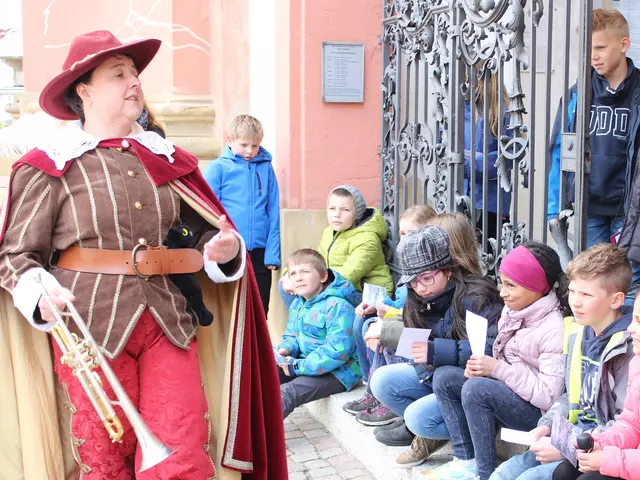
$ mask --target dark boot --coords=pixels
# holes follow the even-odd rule
[[[372,431],[375,436],[378,432],[391,429],[398,428],[404,425],[404,420],[402,417],[398,417],[395,421],[389,424],[383,426],[377,427]]]
[[[415,436],[404,424],[401,427],[380,431],[375,435],[376,440],[388,446],[410,446]]]

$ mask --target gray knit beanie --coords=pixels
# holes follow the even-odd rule
[[[412,281],[422,273],[426,271],[434,271],[451,262],[450,247],[450,240],[447,234],[442,228],[435,226],[428,226],[421,229],[411,232],[401,240],[396,249],[396,256],[399,263],[401,274],[398,285],[403,285]]]
[[[349,184],[345,184],[334,188],[330,193],[331,196],[336,190],[342,189],[348,191],[351,195],[354,201],[356,217],[356,221],[361,221],[365,213],[366,209],[366,203],[364,198],[361,192],[354,186]]]

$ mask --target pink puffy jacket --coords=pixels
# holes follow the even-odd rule
[[[640,357],[634,356],[629,365],[629,376],[627,388],[627,394],[624,404],[624,409],[622,413],[610,428],[601,433],[593,435],[594,439],[603,447],[600,470],[603,475],[621,478],[627,480],[640,480]]]
[[[492,374],[492,378],[502,381],[513,391],[525,400],[545,412],[563,392],[565,387],[563,354],[564,322],[555,293],[552,292],[523,310],[514,311],[505,306],[498,326],[499,332],[493,346],[493,357],[499,360]]]

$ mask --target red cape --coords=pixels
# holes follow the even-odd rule
[[[247,253],[245,277],[248,281],[248,290],[245,305],[243,346],[242,351],[242,374],[240,378],[240,394],[232,459],[235,465],[228,464],[223,456],[222,466],[243,472],[243,480],[278,480],[288,478],[288,473],[279,381],[266,319],[263,311],[253,269]],[[182,149],[175,147],[174,162],[170,163],[165,157],[156,155],[140,144],[130,139],[134,154],[139,158],[157,186],[159,186],[178,179],[187,190],[196,194],[200,203],[218,215],[227,215],[223,207],[200,173],[197,158]],[[53,161],[41,150],[33,149],[14,164],[8,188],[11,196],[11,180],[16,169],[22,165],[30,165],[53,177],[61,177],[73,162],[68,161],[63,170],[57,170]],[[99,147],[121,147],[122,138],[101,141]],[[10,208],[6,205],[4,218],[0,218],[2,229],[0,233],[0,244],[4,235]],[[245,469],[238,466],[244,464],[254,465],[252,469]],[[224,451],[228,449],[229,435],[228,431]],[[231,375],[240,366],[232,365]],[[237,333],[237,321],[234,333],[234,341]]]

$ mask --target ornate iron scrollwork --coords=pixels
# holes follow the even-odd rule
[[[529,170],[527,127],[524,122],[526,111],[520,73],[521,68],[527,68],[529,61],[524,45],[525,15],[526,0],[383,0],[383,42],[384,66],[382,87],[383,127],[381,154],[383,182],[383,212],[391,230],[396,232],[400,193],[398,187],[411,182],[400,182],[418,174],[417,182],[423,197],[429,188],[429,199],[438,213],[447,211],[449,195],[456,195],[456,208],[470,216],[472,210],[470,197],[456,190],[453,163],[462,154],[450,152],[450,131],[461,112],[451,112],[454,106],[463,104],[450,96],[461,95],[473,98],[473,92],[468,92],[468,85],[451,88],[452,69],[461,62],[468,67],[474,66],[479,81],[490,73],[506,80],[505,89],[508,97],[506,133],[499,135],[497,165],[500,188],[514,196],[521,185],[512,185],[516,165],[522,178],[526,178]],[[525,240],[527,230],[525,222],[518,222],[515,226],[507,222],[503,227],[500,240],[490,237],[482,255],[484,266],[493,276],[504,253]],[[536,27],[543,13],[543,0],[531,0],[533,22]],[[413,110],[402,100],[406,95],[422,95],[426,97],[412,103]],[[425,85],[405,81],[411,73]],[[508,63],[512,65],[511,75],[504,75],[503,66]],[[425,113],[421,116],[414,110],[423,108]],[[416,68],[425,74],[421,77],[416,74]],[[404,90],[400,87],[401,81],[407,83]]]

